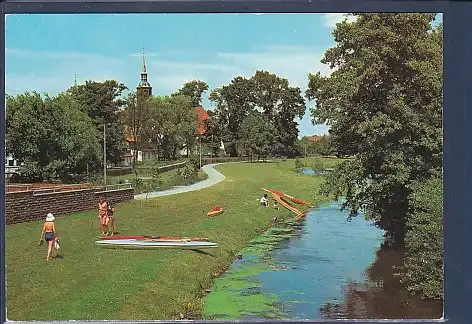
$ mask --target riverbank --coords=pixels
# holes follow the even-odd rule
[[[7,283],[8,320],[164,320],[180,318],[202,318],[204,293],[211,287],[212,281],[230,265],[236,256],[249,242],[270,227],[273,217],[289,218],[294,216],[284,209],[259,208],[258,200],[262,194],[261,187],[268,187],[281,190],[299,198],[317,204],[327,201],[326,197],[319,197],[316,192],[324,179],[294,172],[293,161],[288,160],[282,163],[234,163],[214,166],[227,178],[223,181],[205,189],[172,196],[143,200],[137,200],[117,206],[116,215],[116,230],[123,235],[159,235],[204,236],[220,244],[218,248],[204,252],[173,250],[134,251],[100,249],[94,245],[98,232],[96,212],[81,213],[57,218],[56,225],[61,241],[60,257],[49,262],[45,261],[46,252],[44,247],[37,247],[42,222],[37,222],[8,226],[6,230],[6,263],[8,268]],[[205,215],[213,205],[220,205],[225,209],[223,214],[210,218]],[[45,291],[49,295],[47,308],[43,306]],[[43,278],[53,278],[53,287]]]

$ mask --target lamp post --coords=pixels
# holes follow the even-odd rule
[[[200,171],[202,167],[202,152],[201,139],[201,135],[199,138],[200,149],[199,152],[199,159]]]
[[[106,187],[107,181],[107,168],[106,151],[106,124],[104,124],[103,127],[103,150],[104,170],[104,183]]]

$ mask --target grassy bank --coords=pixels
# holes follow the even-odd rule
[[[146,251],[113,250],[101,249],[93,245],[98,233],[96,212],[86,212],[57,218],[56,224],[61,240],[60,257],[46,263],[46,248],[37,246],[42,222],[35,222],[8,226],[6,231],[7,295],[8,320],[90,320],[113,319],[120,320],[143,319],[172,319],[181,316],[202,317],[204,290],[211,287],[212,279],[229,266],[236,254],[247,245],[249,241],[260,234],[269,227],[275,212],[272,208],[259,208],[258,199],[262,193],[260,188],[265,186],[284,191],[301,199],[317,203],[324,202],[326,198],[317,196],[317,190],[322,181],[322,177],[314,177],[291,172],[294,167],[293,160],[279,163],[238,163],[215,166],[227,177],[225,181],[206,189],[167,197],[129,202],[117,206],[116,217],[117,231],[124,235],[161,235],[165,234],[207,237],[219,243],[219,247],[205,253],[167,249]],[[224,213],[213,218],[208,218],[205,213],[216,203],[224,207]],[[282,209],[277,214],[292,217],[288,211]]]

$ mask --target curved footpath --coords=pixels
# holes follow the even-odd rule
[[[195,183],[191,185],[179,187],[167,190],[146,193],[135,195],[133,199],[139,199],[152,198],[172,195],[186,192],[198,190],[212,186],[224,180],[225,176],[218,171],[213,168],[213,166],[218,164],[209,164],[202,167],[202,169],[208,176],[208,178],[202,181]]]

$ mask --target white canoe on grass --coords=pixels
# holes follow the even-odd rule
[[[167,248],[190,249],[201,249],[214,248],[218,247],[218,244],[213,242],[200,241],[182,240],[138,240],[134,239],[124,240],[114,240],[101,240],[94,242],[98,245],[102,247],[112,248],[133,249],[146,249]]]

